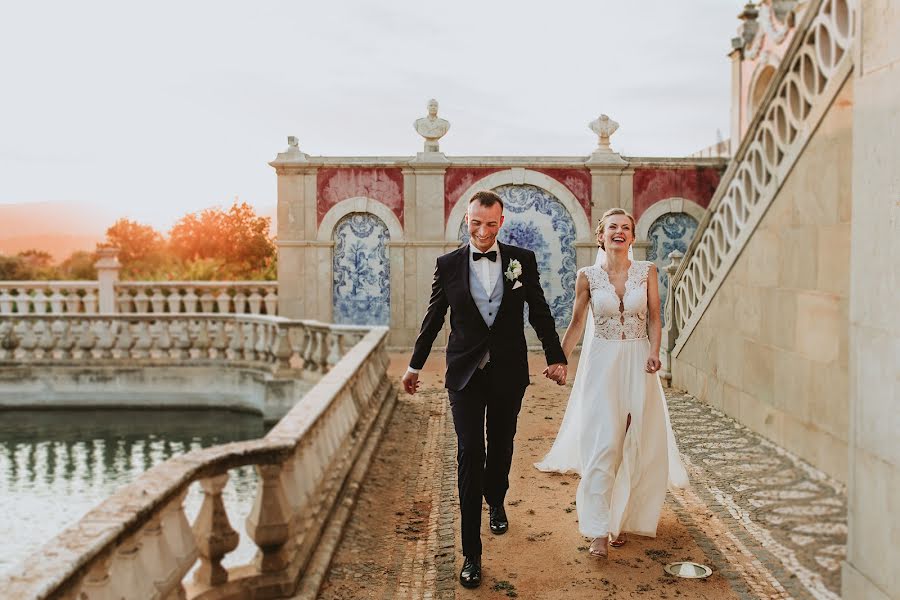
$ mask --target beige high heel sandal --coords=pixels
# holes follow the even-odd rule
[[[596,548],[595,545],[598,541],[607,541],[609,537],[603,536],[605,537],[598,537],[593,540],[589,548],[589,556],[599,559],[604,559],[608,558],[608,550],[605,546],[600,548]]]

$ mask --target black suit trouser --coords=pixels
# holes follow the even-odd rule
[[[463,554],[470,557],[479,556],[483,550],[480,535],[482,504],[482,496],[490,506],[502,506],[508,488],[517,418],[525,389],[519,386],[510,387],[508,380],[489,363],[484,369],[477,369],[466,386],[460,391],[448,391],[458,444],[457,460]],[[487,434],[487,447],[485,443],[485,423]]]

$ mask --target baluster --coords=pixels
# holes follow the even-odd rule
[[[220,564],[225,555],[237,547],[239,539],[238,533],[231,527],[222,497],[222,491],[228,480],[228,472],[200,480],[204,498],[201,508],[192,529],[200,560],[200,565],[194,575],[194,581],[211,587],[228,582],[228,571]]]
[[[150,303],[152,308],[152,312],[156,313],[160,313],[164,312],[165,302],[165,297],[162,292],[160,288],[152,288],[152,294],[150,298]]]
[[[134,344],[132,345],[131,356],[137,359],[147,358],[151,355],[153,344],[153,334],[148,321],[144,319],[139,319],[136,324],[136,339]]]
[[[328,344],[328,355],[326,361],[330,367],[336,364],[342,356],[342,354],[339,349],[340,341],[343,335],[339,332],[330,331],[327,336]]]
[[[228,293],[227,289],[223,289],[216,297],[218,312],[222,314],[230,313],[230,297]]]
[[[18,337],[14,330],[14,323],[9,320],[4,320],[0,322],[0,359],[7,360],[12,359],[19,342]]]
[[[109,552],[104,555],[95,559],[86,574],[80,585],[80,590],[78,596],[79,600],[118,600],[112,585],[111,573],[112,553]]]
[[[214,297],[211,292],[207,288],[203,288],[202,295],[201,293],[200,301],[202,312],[207,313],[213,312],[214,301]]]
[[[220,359],[220,360],[227,357],[229,342],[226,321],[216,319],[212,324],[215,330],[212,345],[214,355],[212,358]]]
[[[62,294],[62,290],[59,288],[52,288],[52,292],[49,298],[50,312],[56,314],[63,313],[65,310],[65,300],[66,296]]]
[[[277,314],[277,288],[273,287],[268,287],[263,300],[267,315],[273,316]]]
[[[16,294],[15,299],[14,297],[15,311],[21,315],[28,314],[31,312],[30,297],[26,288],[15,288]]]
[[[98,309],[98,299],[97,295],[93,290],[93,288],[87,288],[86,292],[82,299],[84,310],[83,312],[87,314],[96,314]]]
[[[244,314],[246,310],[245,304],[247,295],[241,290],[237,289],[235,294],[233,298],[234,308],[234,314]]]
[[[118,312],[121,314],[125,314],[133,312],[130,291],[126,288],[120,286],[116,286]]]
[[[256,559],[256,564],[260,571],[265,573],[283,570],[288,563],[289,546],[285,543],[289,540],[291,515],[281,476],[282,465],[255,465],[260,481],[253,507],[246,521],[246,531],[260,549]]]
[[[664,308],[664,323],[662,331],[661,350],[661,362],[660,377],[667,386],[671,384],[672,374],[672,355],[678,335],[678,328],[676,316],[676,291],[677,283],[674,278],[684,256],[681,252],[676,250],[668,254],[670,262],[665,268],[668,284]]]
[[[110,320],[104,320],[96,323],[95,327],[99,332],[96,347],[93,353],[95,358],[112,358],[112,349],[116,343],[117,322]]]
[[[43,288],[36,288],[32,300],[35,314],[47,314],[49,311],[49,300]]]
[[[185,592],[181,582],[198,557],[198,549],[191,528],[183,509],[183,500],[189,488],[185,487],[161,512],[160,520],[162,527],[162,531],[174,560],[174,566],[169,578],[173,583],[167,586],[167,590],[171,590],[167,599],[180,600],[185,599]]]
[[[247,361],[254,361],[256,358],[255,350],[256,342],[256,328],[254,323],[246,322],[242,323],[243,333],[243,346],[242,351],[243,359]]]
[[[179,288],[172,287],[168,289],[167,305],[169,313],[176,314],[181,313],[181,292]]]
[[[319,342],[317,348],[318,351],[315,359],[321,373],[323,374],[327,373],[330,369],[328,362],[329,350],[329,340],[328,331],[324,329],[320,329],[316,332],[319,338]]]
[[[198,301],[198,297],[195,292],[195,287],[187,287],[185,295],[182,298],[182,302],[184,307],[184,311],[189,313],[193,313],[197,312]]]
[[[173,343],[173,347],[170,352],[170,356],[178,360],[184,360],[188,358],[191,345],[191,341],[188,329],[188,322],[180,320],[174,320],[170,322],[170,327],[175,335],[175,339]]]
[[[19,323],[20,327],[20,340],[18,352],[24,354],[24,358],[32,361],[35,357],[35,348],[37,348],[38,338],[35,332],[36,323],[40,324],[40,320],[36,322],[28,320],[24,320]]]
[[[254,334],[256,342],[254,346],[254,352],[255,360],[267,363],[269,362],[269,352],[270,328],[264,323],[258,323],[254,325]]]
[[[154,347],[151,353],[151,358],[163,358],[167,356],[173,345],[169,329],[169,321],[163,320],[158,320],[155,324],[156,335],[154,337]]]
[[[112,352],[113,357],[117,359],[126,359],[130,358],[130,351],[136,341],[131,332],[131,324],[127,321],[123,320],[118,322],[119,326],[113,351]]]
[[[260,314],[261,303],[262,301],[262,296],[258,292],[257,288],[254,288],[248,298],[249,312],[252,314]]]
[[[52,330],[52,322],[42,322],[40,324],[38,339],[38,347],[41,355],[37,358],[52,358],[52,353],[56,343],[55,337]]]
[[[111,586],[115,590],[116,598],[139,598],[144,597],[146,583],[142,581],[142,571],[139,559],[140,545],[136,535],[132,538],[120,543],[115,550],[111,570]]]
[[[13,296],[9,292],[9,288],[3,287],[0,290],[0,314],[13,314]]]
[[[140,287],[137,292],[134,298],[134,302],[137,312],[142,313],[148,312],[150,300],[144,288]]]
[[[212,343],[209,335],[207,319],[202,318],[192,322],[193,326],[193,348],[192,355],[199,358],[204,359],[210,358],[210,350]]]
[[[82,300],[77,287],[65,290],[64,308],[67,314],[78,314],[82,312]]]

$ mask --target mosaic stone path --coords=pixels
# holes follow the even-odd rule
[[[576,514],[571,506],[578,477],[542,474],[529,467],[551,444],[570,390],[539,382],[528,390],[520,421],[508,508],[513,526],[505,537],[485,536],[485,582],[478,591],[462,590],[456,580],[460,561],[455,471],[455,438],[440,375],[434,374],[414,398],[402,393],[319,597],[324,600],[355,598],[387,599],[522,598],[592,598],[604,591],[608,597],[786,599],[839,598],[840,568],[846,537],[846,504],[844,487],[705,404],[675,390],[667,393],[672,421],[692,482],[691,488],[668,494],[657,539],[636,539],[611,556],[608,564],[599,565],[585,558],[586,541],[577,534]],[[715,574],[707,581],[676,580],[662,573],[662,565],[673,560],[693,560],[710,565]],[[406,356],[392,355],[392,371],[402,373]]]
[[[674,494],[676,503],[683,506],[700,503],[707,507],[713,519],[707,529],[726,537],[730,548],[726,557],[741,566],[754,591],[762,597],[840,599],[840,564],[844,557],[847,532],[846,487],[796,457],[705,404],[683,393],[672,391],[667,394],[672,423],[693,484],[689,491]]]

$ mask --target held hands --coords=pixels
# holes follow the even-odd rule
[[[661,362],[658,355],[659,354],[651,353],[646,362],[645,371],[651,374],[656,373],[661,367]]]
[[[408,370],[404,375],[401,380],[403,387],[406,392],[411,395],[415,394],[421,383],[418,379],[418,373],[414,373]]]
[[[564,363],[556,363],[549,366],[543,370],[542,374],[555,382],[559,385],[563,385],[566,383],[567,373],[567,365]]]

